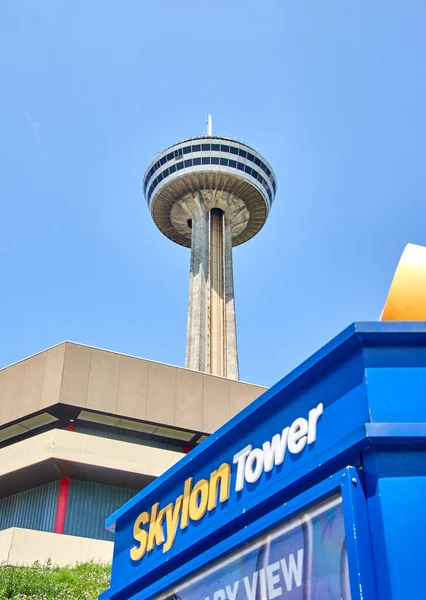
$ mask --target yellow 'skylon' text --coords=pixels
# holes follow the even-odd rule
[[[137,518],[134,524],[133,535],[137,544],[131,548],[130,553],[132,561],[138,561],[142,559],[146,552],[152,551],[155,546],[162,546],[163,552],[167,552],[173,546],[179,524],[181,529],[185,529],[191,521],[199,521],[209,511],[213,510],[217,507],[218,501],[222,503],[229,499],[230,494],[231,466],[227,463],[223,463],[219,468],[211,473],[209,480],[203,478],[193,486],[193,477],[188,478],[185,482],[183,493],[175,501],[161,509],[158,502],[153,505],[150,512],[142,512]]]

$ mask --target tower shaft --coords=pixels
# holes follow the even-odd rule
[[[231,228],[222,209],[213,208],[207,212],[201,210],[199,215],[192,220],[191,253],[190,284],[187,340],[186,367],[237,380],[238,370],[232,260],[232,247]]]
[[[208,116],[206,135],[180,141],[161,152],[149,165],[144,176],[144,192],[153,220],[162,233],[177,244],[191,249],[189,302],[186,357],[186,368],[238,380],[238,365],[232,258],[232,248],[252,239],[266,222],[276,191],[276,179],[271,167],[257,151],[243,143],[231,138],[212,135],[211,115]]]

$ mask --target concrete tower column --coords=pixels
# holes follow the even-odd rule
[[[221,376],[226,376],[226,351],[225,344],[226,328],[225,305],[224,272],[224,218],[223,211],[214,207],[210,212],[210,242],[209,246],[210,280],[210,303],[209,320],[210,342],[210,373]]]
[[[198,214],[191,222],[192,233],[191,238],[190,277],[187,334],[186,355],[186,367],[190,369],[208,372],[208,334],[207,330],[208,318],[208,300],[207,295],[209,271],[209,243],[208,216],[200,210]]]
[[[232,264],[232,233],[230,225],[221,209],[214,208],[206,214],[202,211],[192,221],[190,283],[186,358],[186,367],[233,379],[238,379],[238,369]]]
[[[239,371],[237,345],[236,326],[236,318],[234,294],[233,269],[232,248],[232,231],[230,223],[225,214],[224,231],[224,274],[225,280],[224,284],[225,292],[226,341],[226,377],[236,380],[239,380]]]

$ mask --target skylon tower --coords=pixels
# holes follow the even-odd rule
[[[268,217],[276,191],[276,179],[272,168],[262,156],[246,144],[229,138],[212,136],[212,122],[209,114],[206,135],[181,141],[161,152],[148,167],[144,177],[144,192],[153,220],[162,233],[178,244],[191,248],[189,302],[186,359],[185,367],[238,380],[238,364],[232,258],[232,247],[246,242],[259,232]]]

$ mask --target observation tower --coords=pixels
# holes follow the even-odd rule
[[[177,244],[191,248],[189,301],[186,358],[186,368],[238,380],[238,364],[232,258],[232,247],[246,242],[259,232],[268,217],[276,191],[276,178],[271,166],[260,154],[244,143],[225,137],[212,135],[212,122],[209,114],[206,135],[187,139],[177,143],[160,153],[148,167],[144,176],[144,192],[153,220],[162,233]]]

